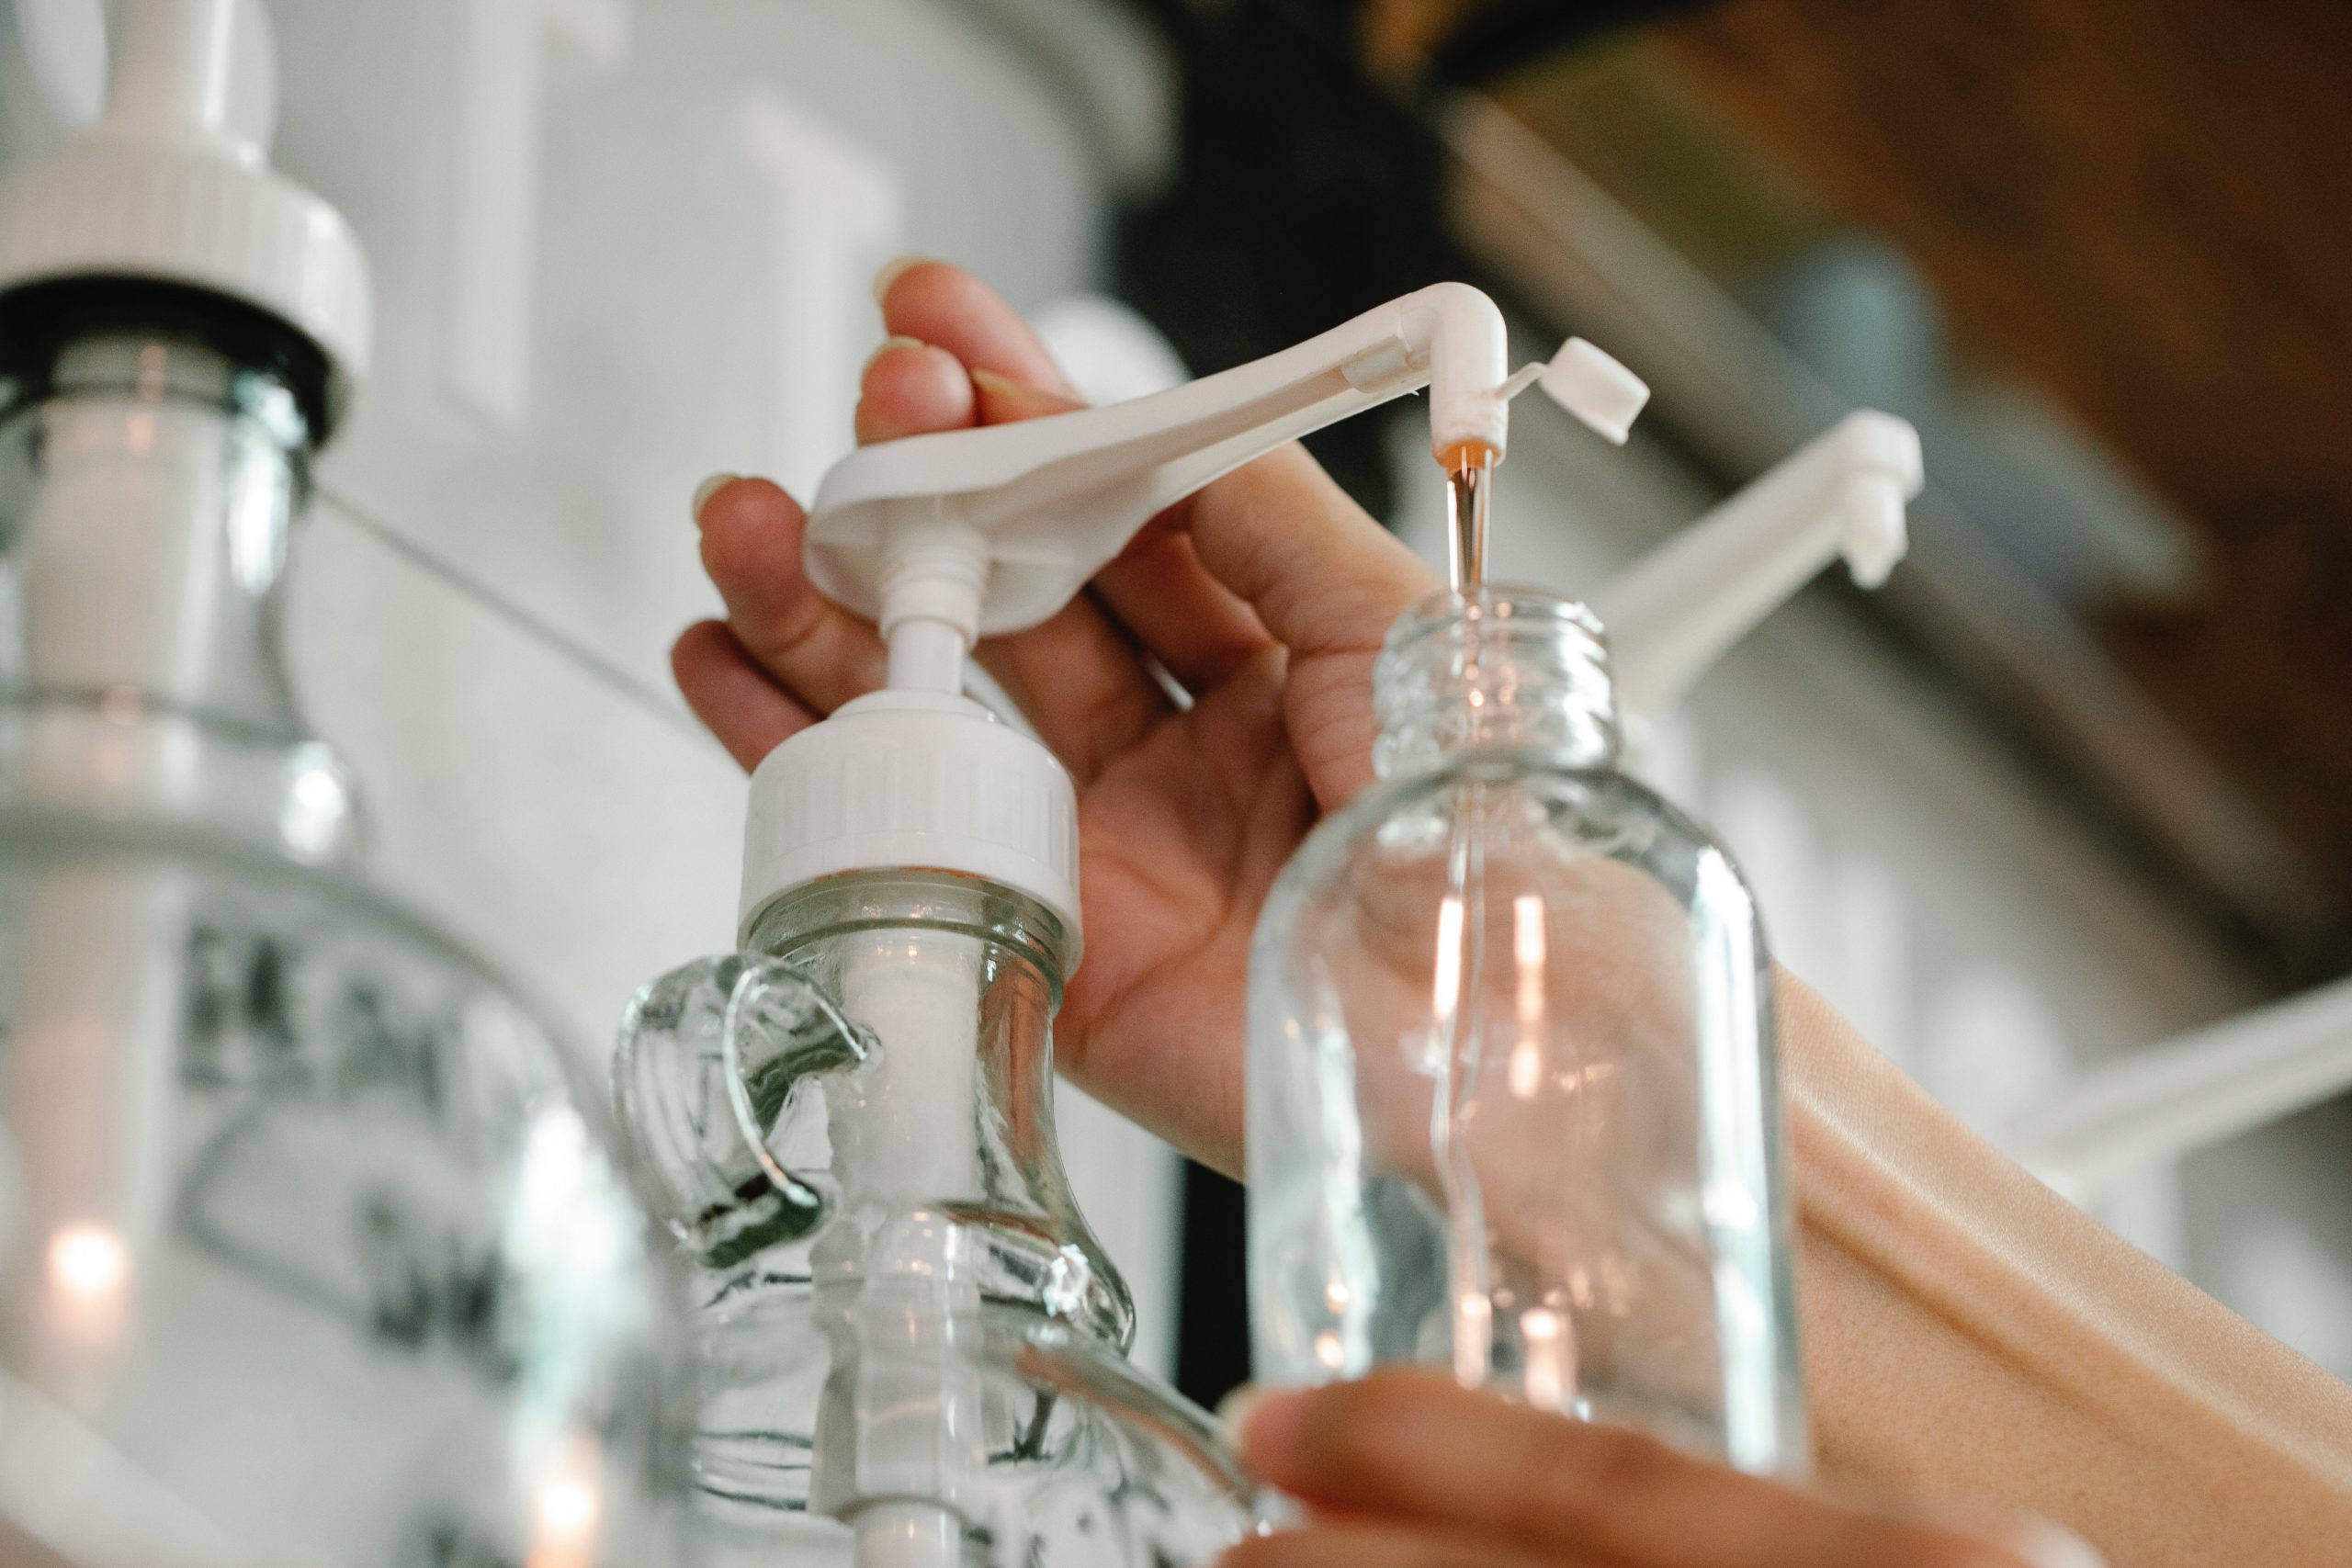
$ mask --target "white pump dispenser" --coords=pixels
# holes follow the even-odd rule
[[[1431,451],[1444,464],[1471,452],[1498,459],[1507,446],[1509,400],[1534,383],[1609,439],[1620,441],[1647,395],[1640,381],[1589,344],[1573,340],[1550,365],[1509,373],[1504,323],[1491,299],[1464,284],[1424,288],[1276,355],[1139,400],[1024,423],[917,436],[858,450],[827,473],[807,529],[809,577],[831,598],[876,621],[889,647],[888,685],[779,746],[754,774],[748,823],[741,919],[746,929],[775,897],[817,877],[873,866],[922,866],[988,877],[1036,897],[1078,937],[1075,801],[1067,775],[1043,749],[961,695],[963,660],[977,638],[1033,627],[1060,609],[1159,511],[1282,444],[1426,386],[1430,390]]]
[[[1867,410],[1854,413],[1676,536],[1587,600],[1610,636],[1612,676],[1621,716],[1638,726],[1669,710],[1708,667],[1832,559],[1843,555],[1856,585],[1870,590],[1882,584],[1906,550],[1905,504],[1923,489],[1924,472],[1918,436],[1906,421]]]

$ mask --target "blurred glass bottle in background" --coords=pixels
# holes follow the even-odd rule
[[[468,955],[353,875],[356,813],[351,780],[296,713],[277,646],[277,589],[313,457],[367,354],[365,262],[338,215],[266,169],[258,141],[237,130],[262,15],[243,0],[130,0],[119,9],[107,116],[0,183],[0,1103],[14,1201],[0,1291],[0,1524],[77,1562],[650,1564],[668,1561],[664,1430],[675,1315],[665,1271],[594,1110],[542,1020]]]

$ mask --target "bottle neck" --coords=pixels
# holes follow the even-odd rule
[[[339,858],[356,837],[356,798],[341,767],[300,719],[279,640],[279,593],[293,521],[306,494],[313,425],[288,380],[181,329],[112,323],[19,349],[0,389],[0,577],[6,599],[0,606],[0,769],[14,802],[228,829],[304,860]]]
[[[1620,736],[1605,640],[1600,624],[1580,605],[1524,587],[1483,587],[1431,597],[1406,613],[1390,631],[1374,671],[1374,705],[1382,729],[1374,748],[1374,769],[1384,778],[1417,773],[1459,754],[1488,750],[1537,751],[1559,765],[1580,768],[1611,766],[1618,754]]]
[[[895,1273],[994,1303],[1021,1303],[1125,1347],[1133,1333],[1133,1308],[1124,1282],[1080,1215],[1061,1161],[1055,1126],[1051,1021],[1060,1003],[1069,940],[1059,922],[1038,903],[991,882],[947,873],[878,871],[830,877],[786,894],[754,920],[748,945],[804,971],[871,1040],[857,1067],[826,1078],[827,1129],[841,1215],[817,1259],[819,1281],[865,1282]]]

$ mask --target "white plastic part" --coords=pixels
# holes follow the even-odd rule
[[[0,6],[0,148],[11,159],[50,148],[75,127],[96,118],[103,107],[107,58],[104,0],[15,0]]]
[[[960,696],[966,654],[977,638],[1034,626],[1062,608],[1158,512],[1278,445],[1425,386],[1430,389],[1431,452],[1442,459],[1462,447],[1506,448],[1509,399],[1535,378],[1509,376],[1504,322],[1491,299],[1464,284],[1426,288],[1267,358],[1126,402],[1007,425],[918,436],[860,449],[827,473],[807,529],[807,568],[820,590],[877,624],[888,646],[888,689],[785,741],[752,778],[741,914],[746,929],[774,897],[814,877],[864,868],[922,867],[984,876],[1036,897],[1079,939],[1074,789],[1046,749]]]
[[[2124,1054],[2089,1068],[2037,1110],[2018,1119],[2000,1141],[2013,1156],[2054,1188],[2079,1201],[2095,1200],[2119,1181],[2281,1119],[2352,1089],[2352,981],[2343,981],[2187,1033],[2165,1043]]]
[[[1648,402],[1650,392],[1646,383],[1618,361],[1584,339],[1572,337],[1542,370],[1537,383],[1553,400],[1602,437],[1621,446],[1628,438],[1633,423]]]
[[[971,1506],[973,1486],[986,1474],[982,1391],[962,1354],[955,1325],[980,1305],[980,1286],[960,1256],[956,1231],[922,1209],[936,1194],[974,1190],[979,1183],[972,1135],[983,952],[979,939],[957,932],[873,931],[842,964],[842,998],[845,1011],[873,1032],[878,1047],[855,1093],[881,1113],[836,1118],[837,1162],[852,1208],[882,1207],[899,1216],[864,1242],[865,1287],[849,1312],[858,1360],[845,1384],[852,1454],[826,1454],[829,1465],[848,1461],[854,1495],[894,1500],[870,1503],[854,1514],[854,1562],[861,1568],[956,1568],[962,1561],[964,1521],[956,1506]],[[843,1429],[820,1418],[821,1432]]]
[[[900,1501],[873,1505],[857,1515],[854,1562],[857,1568],[956,1568],[963,1560],[963,1523],[954,1511],[930,1503]]]
[[[861,869],[935,869],[978,876],[1026,893],[1046,908],[1069,931],[1074,969],[1080,937],[1075,793],[1068,773],[1044,747],[961,695],[925,686],[868,694],[778,746],[754,771],[748,804],[741,917],[744,932],[775,896],[819,878]],[[893,673],[898,673],[899,643],[894,641]]]
[[[275,94],[266,19],[256,0],[119,0],[112,40],[112,71],[105,114],[57,148],[0,175],[0,290],[41,280],[85,276],[129,276],[215,289],[279,317],[317,343],[331,362],[340,400],[364,373],[370,342],[371,305],[365,258],[348,225],[330,205],[269,169],[263,148]]]
[[[1886,413],[1859,411],[1648,555],[1588,602],[1608,632],[1619,709],[1633,729],[1670,708],[1712,663],[1831,560],[1843,554],[1856,583],[1868,589],[1882,583],[1908,546],[1905,510],[1924,486],[1919,439],[1910,423]]]
[[[908,438],[864,448],[834,466],[821,485],[807,533],[808,567],[818,588],[849,608],[888,627],[894,618],[885,587],[906,591],[958,548],[971,565],[960,570],[985,584],[967,639],[1036,626],[1071,599],[1153,515],[1233,468],[1290,440],[1426,386],[1431,390],[1431,451],[1440,457],[1464,445],[1507,446],[1507,348],[1502,319],[1489,299],[1465,285],[1446,282],[1407,295],[1290,349],[1149,397],[1035,421]]]

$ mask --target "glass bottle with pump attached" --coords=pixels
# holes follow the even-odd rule
[[[691,1265],[702,1323],[703,1404],[696,1453],[705,1544],[723,1561],[854,1561],[877,1567],[1204,1563],[1249,1527],[1250,1489],[1203,1414],[1125,1361],[1134,1314],[1124,1283],[1072,1201],[1054,1136],[1051,1021],[1079,953],[1072,789],[1045,750],[956,692],[960,649],[933,663],[922,627],[892,624],[892,683],[785,742],[756,773],[747,836],[743,953],[687,965],[640,992],[622,1032],[616,1098]]]
[[[254,59],[254,7],[224,0],[132,0],[119,9],[107,117],[0,187],[0,1133],[10,1247],[0,1269],[0,1558],[100,1563],[656,1564],[670,1561],[672,1281],[599,1122],[542,1020],[460,949],[357,879],[352,782],[295,712],[277,641],[279,578],[311,465],[366,351],[365,267],[347,228],[319,200],[277,178],[224,119],[232,62]]]
[[[751,1558],[791,1551],[892,1564],[1204,1563],[1255,1520],[1250,1487],[1206,1416],[1124,1361],[1133,1314],[1124,1286],[1071,1201],[1053,1138],[1049,1022],[1080,952],[1075,795],[1068,775],[1044,748],[961,694],[963,661],[977,638],[1035,625],[1065,604],[1157,510],[1285,438],[1446,376],[1449,409],[1483,434],[1501,407],[1500,320],[1481,295],[1447,284],[1373,312],[1282,355],[1133,402],[1012,425],[912,438],[860,450],[829,474],[808,527],[808,567],[820,588],[877,623],[889,649],[888,685],[785,741],[753,776],[741,929],[749,951],[686,966],[642,992],[624,1030],[616,1078],[622,1114],[697,1276],[705,1359],[697,1469],[711,1540]]]
[[[617,1093],[691,1262],[701,1318],[703,1404],[695,1455],[703,1546],[714,1562],[839,1562],[922,1568],[974,1563],[1154,1565],[1208,1562],[1251,1521],[1249,1487],[1204,1415],[1125,1359],[1134,1313],[1123,1281],[1072,1201],[1054,1141],[1050,1023],[1076,944],[1057,916],[1016,886],[949,872],[880,869],[826,877],[754,912],[745,953],[686,966],[642,991],[624,1030]]]

